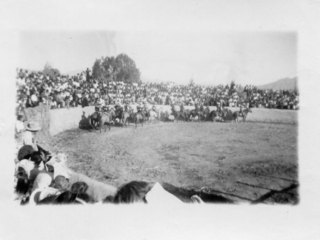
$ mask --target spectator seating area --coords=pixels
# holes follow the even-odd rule
[[[99,104],[105,105],[114,104],[132,104],[144,102],[160,105],[171,105],[171,104],[191,106],[197,105],[214,106],[221,104],[222,106],[237,107],[244,104],[250,107],[267,108],[290,109],[295,110],[299,108],[299,97],[297,91],[281,90],[264,90],[251,85],[242,86],[238,85],[233,82],[227,85],[207,86],[196,85],[191,82],[190,84],[180,85],[168,82],[154,83],[145,82],[140,84],[134,83],[115,82],[115,81],[104,82],[93,78],[90,69],[72,76],[60,74],[54,77],[47,75],[40,71],[36,72],[23,69],[17,69],[17,106],[21,108],[35,107],[42,103],[50,105],[50,109],[59,108],[67,108],[80,106],[84,107]]]

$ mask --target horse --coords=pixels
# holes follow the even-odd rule
[[[166,111],[161,111],[160,114],[160,120],[163,121],[167,122],[174,121],[175,117],[174,119],[174,115],[168,113],[170,112]]]
[[[144,118],[144,122],[148,122],[150,118],[150,113],[145,107],[141,112]]]
[[[150,110],[149,113],[150,116],[149,119],[152,123],[153,122],[157,119],[158,119],[158,113],[154,110]]]
[[[199,121],[199,115],[197,111],[195,110],[197,109],[194,109],[190,111],[190,114],[189,119],[191,119],[193,121]]]
[[[113,111],[108,111],[110,112],[104,112],[100,113],[100,117],[99,122],[100,134],[101,132],[101,130],[103,126],[107,125],[110,132],[111,126],[112,121],[113,123],[114,113]],[[106,133],[106,129],[105,127],[105,131]]]
[[[246,120],[247,116],[249,112],[252,113],[252,112],[251,108],[246,108],[241,111],[239,111],[239,117],[242,117],[244,123]]]
[[[79,127],[80,129],[84,129],[88,130],[92,128],[90,116],[88,117],[86,117],[86,115],[84,111],[83,112],[83,113],[81,117],[81,120],[79,122]]]
[[[121,124],[122,123],[123,125],[123,120],[122,122],[124,110],[123,107],[122,107],[118,105],[116,105],[115,108],[113,119],[114,122],[117,123]]]
[[[98,130],[99,122],[100,124],[100,119],[101,117],[99,112],[94,112],[94,113],[88,116],[89,123],[92,129]]]
[[[236,111],[233,113],[234,119],[235,122],[239,122],[239,121],[240,116],[243,120],[244,123],[246,120],[246,118],[249,112],[252,112],[251,109],[247,109],[247,108],[243,110],[240,109],[240,111]]]
[[[212,110],[208,115],[208,120],[214,122],[218,120],[219,120],[220,117],[219,116],[218,112],[214,110]]]
[[[183,112],[185,122],[186,121],[190,121],[191,119],[190,120],[191,116],[191,110],[187,109],[184,109]]]
[[[183,111],[176,111],[173,104],[172,106],[171,104],[171,109],[173,117],[174,115],[175,120],[179,121],[180,120],[186,121],[186,117],[187,119],[185,112]]]
[[[57,108],[63,108],[65,105],[64,97],[62,93],[59,93],[54,95],[54,100],[57,104]]]
[[[234,113],[233,111],[233,121],[237,123],[238,122],[239,122],[240,111],[239,113],[239,111],[235,111]]]
[[[227,121],[234,121],[234,116],[233,112],[229,109],[225,109],[227,108],[224,109],[219,112],[219,116],[221,117],[224,122]]]
[[[122,113],[121,120],[123,124],[123,126],[126,126],[124,127],[128,126],[129,122],[129,120],[130,120],[134,119],[132,118],[133,116],[133,112],[132,110],[130,111],[123,111]]]
[[[201,110],[198,112],[199,120],[200,121],[206,121],[207,117],[207,113],[203,110]]]
[[[135,113],[134,116],[135,127],[137,128],[138,123],[140,123],[143,128],[143,123],[145,118],[142,112],[138,111],[140,112]]]
[[[210,121],[211,120],[210,115],[211,112],[210,111],[209,107],[207,107],[203,110],[203,114],[202,117],[203,115],[203,120],[206,121]]]
[[[220,112],[220,116],[224,122],[226,121],[230,122],[230,121],[234,123],[238,122],[239,112],[237,111],[234,112],[229,109],[224,109]]]

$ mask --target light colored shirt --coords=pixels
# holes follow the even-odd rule
[[[37,151],[38,151],[37,145],[34,135],[29,131],[25,131],[24,133],[23,131],[22,139],[23,145],[29,145],[33,146],[34,150]]]
[[[38,97],[34,94],[31,96],[31,100],[34,102],[37,102],[38,101]]]
[[[24,124],[22,121],[17,120],[16,123],[16,124],[15,128],[17,133],[19,133],[23,131],[25,129]]]
[[[43,173],[39,173],[36,178],[33,184],[33,188],[32,192],[33,191],[37,189],[42,189],[50,186],[50,185],[52,181],[52,177],[47,173],[41,172]]]
[[[33,145],[34,143],[34,138],[33,134],[29,131],[25,131],[23,134],[23,144],[26,145]]]

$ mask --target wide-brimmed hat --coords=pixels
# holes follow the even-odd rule
[[[41,127],[39,123],[37,122],[29,122],[26,127],[26,130],[31,131],[37,131],[41,130]]]

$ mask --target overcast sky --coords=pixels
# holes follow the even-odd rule
[[[57,68],[63,73],[67,73],[92,67],[94,60],[103,56],[114,56],[120,53],[126,53],[133,59],[140,70],[143,80],[164,81],[173,81],[179,83],[186,83],[192,78],[198,84],[211,84],[228,83],[232,80],[242,84],[248,83],[258,85],[268,83],[283,78],[296,76],[297,46],[297,35],[292,32],[212,32],[136,32],[96,32],[22,32],[20,39],[20,67],[37,70],[42,69],[46,62]]]

